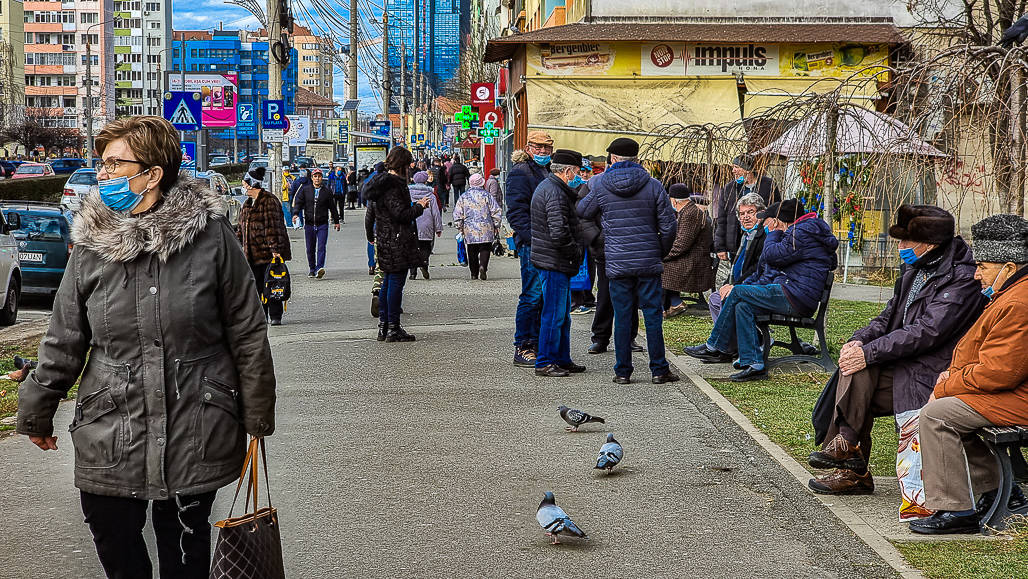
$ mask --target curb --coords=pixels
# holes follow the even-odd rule
[[[811,475],[793,458],[767,436],[753,425],[747,417],[703,378],[683,364],[678,363],[679,356],[667,349],[667,358],[704,394],[724,412],[777,462],[784,468],[806,489],[806,484]],[[873,550],[904,579],[925,579],[920,571],[908,565],[898,550],[886,539],[860,518],[849,508],[836,502],[830,502],[820,495],[808,493],[833,513],[836,517]]]

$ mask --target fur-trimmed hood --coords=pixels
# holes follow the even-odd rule
[[[511,154],[511,160],[513,164],[515,164],[532,160],[532,156],[523,149],[515,149]]]
[[[71,233],[74,244],[96,252],[105,262],[130,262],[143,253],[155,253],[163,263],[172,255],[189,245],[208,225],[211,219],[225,215],[226,208],[223,199],[200,181],[183,174],[169,192],[165,194],[162,204],[154,211],[135,218],[115,211],[104,205],[98,192],[94,190],[84,200],[73,220]]]

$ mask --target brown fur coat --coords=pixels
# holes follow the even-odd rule
[[[291,260],[291,248],[285,224],[281,202],[273,195],[263,189],[256,199],[248,199],[243,205],[239,220],[237,235],[243,247],[247,260],[252,263],[271,263],[273,253],[280,253],[285,261]]]

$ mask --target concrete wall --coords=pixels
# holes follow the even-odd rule
[[[779,0],[635,0],[628,2],[622,0],[592,0],[592,16],[597,17],[627,17],[650,16],[721,18],[756,17],[770,18],[853,17],[892,17],[898,26],[911,26],[916,23],[906,8],[907,0],[862,0],[858,2],[844,2],[840,0],[796,0],[787,2]]]

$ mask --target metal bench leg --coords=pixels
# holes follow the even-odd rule
[[[992,531],[1003,531],[1006,526],[1006,518],[1010,515],[1009,506],[1009,501],[1014,481],[1012,467],[1007,445],[997,446],[987,441],[983,441],[993,453],[1000,471],[1000,478],[995,500],[988,511],[983,517],[980,524],[981,534],[992,534]]]
[[[1028,465],[1021,449],[1012,446],[1009,448],[1010,452],[1013,472],[1015,480],[1023,481],[1028,480]]]
[[[832,358],[828,347],[824,329],[823,328],[816,328],[815,331],[819,342],[820,356],[818,364],[827,372],[830,373],[834,372],[837,368],[835,362]]]
[[[762,341],[763,359],[765,370],[769,370],[769,360],[771,347],[770,324],[760,326],[760,330],[762,335]]]

